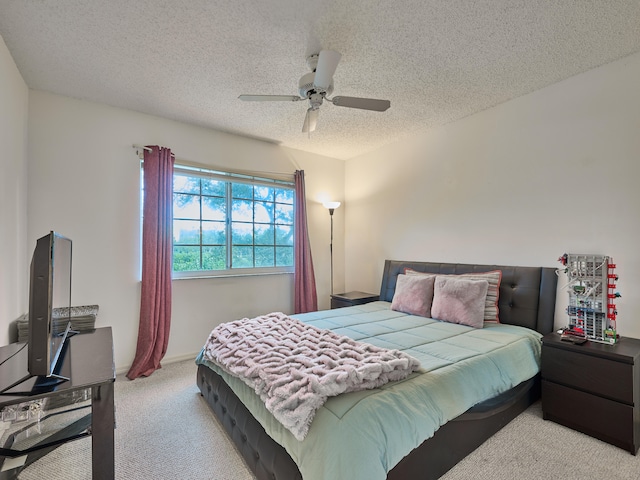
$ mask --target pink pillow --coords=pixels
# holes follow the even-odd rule
[[[431,305],[433,300],[435,275],[411,275],[398,274],[397,279],[396,286],[390,309],[397,311],[425,317],[431,317]]]
[[[451,276],[457,276],[474,279],[486,279],[489,283],[487,294],[485,301],[484,321],[491,322],[495,322],[499,323],[499,307],[498,309],[499,292],[502,276],[502,270],[495,270],[493,271],[475,273],[457,274],[459,275],[451,274]],[[407,268],[405,270],[405,274],[410,275],[424,275],[426,274]]]
[[[485,304],[489,282],[485,279],[471,279],[458,276],[437,276],[434,285],[434,296],[431,311],[432,318],[454,323],[466,325],[476,328],[483,328]]]

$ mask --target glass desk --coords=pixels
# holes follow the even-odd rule
[[[22,348],[25,344],[13,344],[0,348],[0,389],[6,389],[0,396],[0,480],[16,479],[22,469],[37,460],[63,443],[88,436],[92,436],[92,479],[113,480],[115,475],[114,466],[114,437],[115,417],[113,387],[115,379],[112,333],[109,326],[69,337],[65,349],[60,374],[70,380],[62,381],[32,377],[20,382],[27,374],[27,348]]]

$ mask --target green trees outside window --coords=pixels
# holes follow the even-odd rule
[[[276,185],[270,186],[262,182],[251,183],[228,181],[185,173],[174,173],[173,190],[173,272],[193,272],[264,268],[293,267],[294,201],[294,186]]]

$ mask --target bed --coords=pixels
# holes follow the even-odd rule
[[[197,384],[204,398],[219,419],[257,479],[291,479],[312,478],[354,478],[362,472],[362,478],[412,479],[438,478],[539,398],[539,336],[553,330],[557,276],[554,268],[396,261],[387,259],[384,266],[379,302],[341,309],[294,316],[322,328],[355,318],[362,322],[372,316],[398,316],[390,309],[400,274],[410,271],[442,275],[456,275],[495,271],[501,271],[498,302],[499,324],[485,324],[485,328],[477,329],[409,316],[398,319],[415,329],[415,322],[422,321],[420,328],[434,327],[438,332],[467,328],[464,335],[455,332],[449,341],[455,354],[461,343],[468,342],[466,335],[479,336],[481,344],[494,344],[485,336],[496,334],[517,346],[524,342],[537,352],[517,355],[527,357],[536,354],[536,363],[516,372],[527,377],[515,382],[514,372],[501,372],[486,375],[501,378],[503,391],[466,407],[451,418],[445,417],[469,400],[456,398],[459,393],[453,389],[445,407],[432,407],[429,401],[404,400],[404,406],[371,410],[372,405],[388,405],[387,398],[405,385],[413,389],[414,377],[433,378],[448,370],[462,376],[469,361],[461,354],[461,364],[430,367],[431,354],[420,359],[427,371],[401,382],[372,391],[348,393],[332,398],[318,412],[304,442],[294,440],[262,406],[260,399],[241,381],[216,368],[200,354],[198,358]],[[373,417],[372,426],[362,427],[378,430],[377,425],[398,425],[396,431],[382,432],[383,441],[373,444],[374,432],[358,431],[365,422],[360,419],[349,425],[344,419],[366,408],[366,417]],[[484,383],[459,377],[456,388],[484,390]],[[491,347],[499,356],[515,348],[510,344]],[[437,424],[422,429],[423,415]],[[338,441],[341,429],[352,431],[343,439]],[[497,361],[483,359],[484,365],[493,368]],[[512,340],[512,334],[534,338]],[[349,450],[344,458],[340,458],[342,450]],[[407,447],[407,438],[416,445]],[[410,351],[420,355],[420,347]],[[347,448],[340,448],[340,442],[346,442]],[[309,453],[300,452],[302,448],[310,449]],[[413,419],[416,426],[406,424]],[[441,345],[424,347],[433,349]]]

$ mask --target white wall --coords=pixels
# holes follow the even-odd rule
[[[384,259],[501,264],[560,267],[556,259],[564,253],[593,253],[613,256],[619,272],[618,329],[622,335],[640,337],[640,251],[638,247],[640,223],[640,53],[503,104],[444,127],[347,161],[345,185],[346,198],[345,275],[348,289],[378,292]],[[559,292],[556,325],[565,326],[566,291]]]
[[[334,216],[334,290],[378,291],[384,258],[556,266],[562,252],[611,254],[620,268],[619,329],[623,335],[640,337],[640,326],[634,319],[640,313],[638,233],[640,130],[640,95],[635,87],[640,74],[640,55],[635,55],[443,127],[346,162],[124,110],[36,91],[28,92],[4,46],[0,44],[0,97],[11,109],[0,113],[2,142],[16,153],[2,159],[2,229],[11,225],[9,245],[0,250],[2,273],[0,322],[6,323],[26,310],[28,256],[37,238],[53,228],[74,239],[74,304],[100,304],[99,326],[113,326],[117,369],[126,369],[134,357],[138,323],[139,295],[139,164],[131,147],[132,143],[168,145],[182,159],[224,167],[291,172],[298,167],[306,171],[309,224],[320,308],[329,307],[329,215],[321,205],[322,200],[346,200]],[[199,349],[213,326],[220,322],[273,310],[292,311],[292,276],[277,276],[174,281],[173,320],[167,360],[191,356]],[[564,324],[562,313],[566,300],[560,293],[557,324]],[[24,149],[28,106],[28,178]],[[6,271],[16,284],[8,284]]]
[[[27,133],[28,89],[11,56],[1,36],[0,39],[0,224],[0,346],[10,342],[9,331],[10,324],[22,314],[26,312],[28,284],[27,235]]]
[[[157,144],[170,147],[178,159],[224,167],[273,172],[293,172],[296,168],[305,170],[307,189],[309,226],[321,307],[328,308],[328,239],[324,250],[324,240],[329,238],[328,214],[316,201],[324,194],[342,197],[344,189],[344,162],[280,147],[272,144],[218,132],[130,111],[32,90],[29,97],[29,181],[28,236],[31,245],[35,239],[53,229],[71,238],[74,243],[73,287],[72,298],[74,305],[99,304],[98,326],[113,326],[116,367],[120,370],[129,368],[135,353],[139,312],[140,176],[139,163],[131,144]],[[220,322],[273,311],[293,312],[293,275],[271,275],[255,277],[178,280],[173,282],[172,326],[166,360],[191,357],[201,348],[212,328]]]

